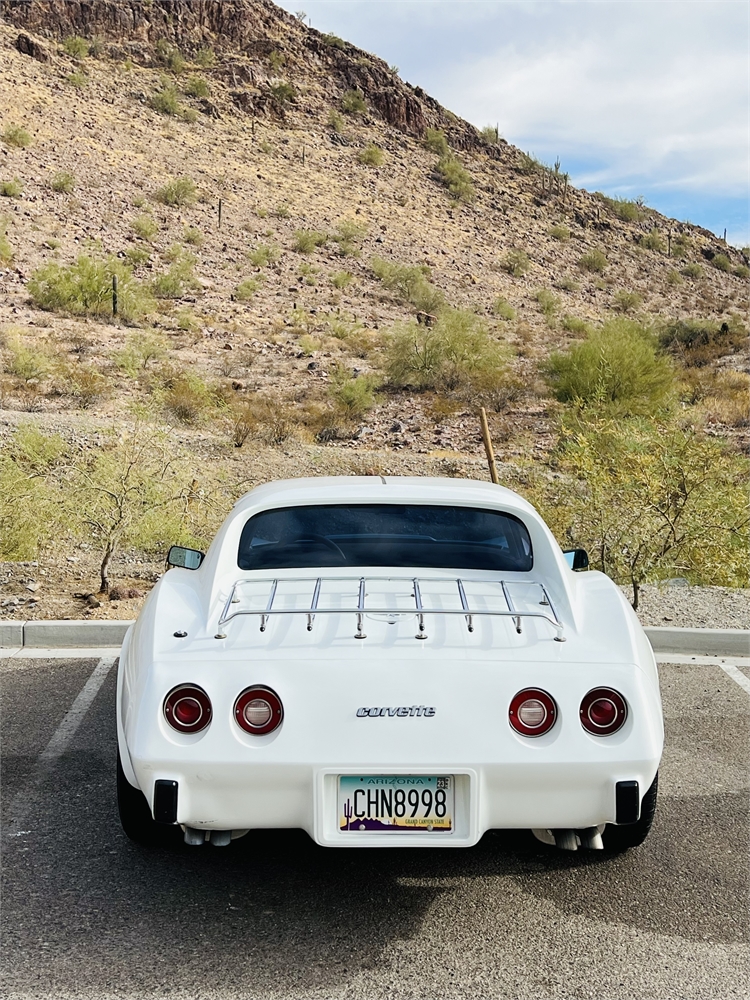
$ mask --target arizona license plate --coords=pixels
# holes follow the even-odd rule
[[[454,776],[392,775],[343,775],[339,777],[338,796],[339,829],[343,832],[451,832],[453,828],[454,802]]]

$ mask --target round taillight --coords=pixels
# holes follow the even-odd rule
[[[606,736],[615,733],[622,727],[627,717],[627,706],[623,697],[616,691],[606,688],[598,688],[589,692],[583,699],[580,709],[580,716],[582,725],[589,733],[599,736]]]
[[[212,715],[212,709],[210,700],[205,692],[199,687],[192,685],[182,685],[169,692],[164,703],[164,714],[167,721],[175,730],[185,733],[195,733],[203,730],[209,725]]]
[[[270,689],[263,687],[252,687],[242,692],[235,702],[234,712],[237,723],[244,731],[253,735],[265,735],[275,730],[280,724],[283,718],[283,706],[278,696]]]
[[[549,694],[539,689],[526,689],[515,695],[511,702],[509,710],[509,722],[518,733],[528,737],[538,737],[549,731],[555,723],[557,712],[556,704]]]

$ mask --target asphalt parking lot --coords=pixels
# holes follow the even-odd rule
[[[100,664],[96,683],[85,687],[99,659],[6,659],[0,662],[3,833],[2,994],[9,998],[300,998],[590,998],[713,998],[748,997],[748,763],[750,695],[737,678],[750,676],[747,666],[733,677],[715,664],[661,665],[667,737],[655,826],[644,846],[616,859],[592,851],[568,854],[545,848],[526,834],[488,834],[476,848],[464,851],[332,851],[316,847],[302,832],[254,833],[228,847],[148,852],[128,842],[119,828],[115,798],[114,670]]]

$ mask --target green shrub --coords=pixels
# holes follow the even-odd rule
[[[184,93],[189,96],[196,98],[207,98],[211,92],[207,81],[203,77],[197,76],[190,76],[184,88]]]
[[[183,234],[183,238],[184,242],[197,248],[200,248],[203,244],[204,238],[201,230],[195,227],[187,227]]]
[[[351,115],[367,113],[367,106],[363,94],[358,90],[352,89],[345,92],[341,100],[341,108],[343,112]]]
[[[160,62],[171,72],[178,75],[184,71],[186,62],[180,50],[165,39],[159,39],[156,44],[155,50]]]
[[[556,224],[549,229],[549,234],[552,238],[561,242],[567,242],[570,238],[571,235],[570,230],[567,226],[560,224]]]
[[[654,228],[647,233],[639,236],[638,243],[642,248],[659,252],[664,252],[665,248],[664,242],[661,235],[658,230]]]
[[[571,292],[577,291],[579,287],[578,283],[571,276],[565,275],[556,282],[556,287],[561,290]]]
[[[258,280],[252,279],[246,279],[237,285],[234,295],[238,301],[247,301],[258,291],[260,284]]]
[[[442,183],[455,199],[468,202],[474,200],[475,192],[471,175],[451,153],[441,157],[436,165],[435,169]]]
[[[167,413],[183,424],[192,425],[200,424],[213,412],[222,407],[223,401],[219,392],[198,375],[187,371],[179,371],[166,374],[162,380],[162,388],[157,395],[161,400]]]
[[[530,154],[525,152],[519,152],[518,163],[518,169],[520,173],[529,176],[537,174],[545,170],[544,165],[536,158]]]
[[[113,275],[118,277],[118,316],[126,321],[134,321],[146,314],[153,306],[151,298],[141,284],[133,278],[131,268],[112,256],[101,262],[82,254],[74,264],[64,266],[56,263],[49,263],[35,271],[27,286],[35,305],[46,310],[105,317],[112,315],[112,293]]]
[[[540,307],[540,309],[549,324],[551,325],[559,308],[560,303],[557,297],[548,289],[541,289],[536,294],[536,300]]]
[[[427,128],[424,140],[424,145],[426,149],[440,157],[449,156],[451,151],[445,133],[439,129]]]
[[[331,275],[330,278],[331,283],[337,290],[342,290],[348,287],[353,280],[353,275],[347,271],[340,271]]]
[[[402,265],[375,257],[371,263],[372,271],[386,288],[397,293],[400,298],[410,303],[418,310],[430,314],[437,312],[445,305],[444,294],[429,282],[429,269],[425,267]]]
[[[673,320],[662,325],[659,331],[659,342],[661,346],[677,356],[685,364],[692,367],[704,366],[720,358],[741,351],[747,342],[747,329],[738,316],[734,315],[727,321],[722,322],[710,319],[701,319]]]
[[[191,254],[184,254],[173,262],[167,272],[156,277],[152,282],[152,292],[158,299],[179,299],[197,284],[194,273],[195,259]]]
[[[498,144],[500,139],[499,126],[486,125],[481,130],[482,137],[490,144]]]
[[[377,380],[374,376],[368,375],[354,376],[344,368],[338,367],[331,374],[331,378],[329,382],[329,394],[339,410],[346,419],[354,420],[362,416],[375,405],[375,390],[377,386]]]
[[[8,221],[6,217],[0,217],[0,263],[4,264],[8,264],[12,262],[14,257],[13,250],[7,237]]]
[[[603,201],[618,219],[627,222],[638,222],[643,216],[642,207],[637,201],[620,198],[610,198],[601,196]]]
[[[274,85],[269,88],[273,100],[283,109],[288,104],[292,102],[296,99],[297,95],[295,88],[288,82],[284,81]]]
[[[711,261],[712,266],[721,271],[726,272],[730,272],[732,267],[731,261],[729,257],[723,253],[719,253],[714,256]]]
[[[570,314],[566,314],[562,317],[561,324],[563,329],[569,332],[581,335],[587,333],[589,330],[589,325],[585,320]]]
[[[748,581],[747,459],[726,447],[725,443],[671,421],[617,419],[578,420],[573,433],[564,434],[556,464],[562,475],[546,482],[532,500],[565,546],[581,546],[594,556],[591,565],[633,588],[633,607],[637,607],[641,584],[680,574],[694,583],[745,587]]]
[[[516,315],[516,310],[508,303],[506,299],[502,297],[498,297],[493,304],[493,311],[494,315],[505,321],[511,321],[515,319]]]
[[[642,297],[638,292],[625,290],[620,290],[614,294],[614,305],[616,310],[622,313],[628,313],[633,311],[641,305]]]
[[[44,380],[51,372],[54,365],[54,360],[47,349],[27,340],[20,330],[12,329],[4,336],[3,371],[26,383]]]
[[[136,247],[130,247],[126,252],[126,259],[131,266],[140,266],[148,263],[150,259],[150,255],[149,251],[142,247],[134,246]]]
[[[142,214],[134,219],[131,224],[132,231],[140,238],[148,241],[152,241],[159,231],[159,226],[152,216],[147,214]]]
[[[297,230],[294,234],[294,248],[296,252],[303,253],[311,253],[317,248],[324,245],[328,239],[328,235],[320,231],[310,230]]]
[[[681,274],[692,279],[696,279],[701,277],[703,273],[702,267],[697,263],[691,263],[682,268]]]
[[[330,109],[327,120],[328,126],[337,134],[341,134],[344,129],[344,120],[341,114],[336,109]]]
[[[80,408],[86,410],[109,394],[110,386],[109,380],[92,365],[74,363],[58,365],[55,374],[56,388],[59,393],[74,399]]]
[[[384,161],[384,154],[382,149],[374,143],[369,143],[365,148],[358,153],[358,160],[360,164],[368,166],[380,167]]]
[[[567,351],[553,353],[544,368],[557,399],[562,402],[575,403],[582,407],[612,407],[624,415],[648,415],[662,409],[671,401],[675,382],[673,368],[668,359],[657,354],[652,339],[645,329],[632,321],[620,319],[608,322],[599,330],[591,331],[583,342],[572,345]]]
[[[691,248],[691,242],[687,234],[679,233],[671,240],[671,256],[678,258],[683,258],[687,256]]]
[[[342,38],[331,32],[322,34],[322,39],[325,44],[331,47],[342,49],[346,49],[346,44]]]
[[[669,285],[675,286],[679,285],[683,283],[683,279],[678,271],[671,269],[666,276],[666,280]]]
[[[52,190],[58,193],[62,193],[69,194],[74,190],[76,182],[75,175],[69,171],[59,171],[50,179],[50,186]]]
[[[173,84],[164,83],[158,90],[154,91],[149,99],[149,105],[155,111],[162,114],[170,116],[179,116],[181,109],[178,92]]]
[[[50,481],[50,476],[65,446],[59,436],[45,435],[32,425],[20,425],[0,451],[0,558],[12,561],[35,560],[44,545],[60,536],[57,528],[58,496]]]
[[[750,277],[750,268],[745,265],[737,265],[732,268],[732,272],[735,276],[740,278],[746,280]]]
[[[63,48],[66,53],[72,57],[78,59],[85,59],[89,54],[89,43],[85,38],[78,36],[68,36],[63,41]]]
[[[513,249],[507,253],[502,265],[507,272],[514,277],[520,277],[528,271],[531,263],[529,258],[525,251],[518,249]]]
[[[291,211],[290,206],[285,202],[281,202],[283,203],[278,204],[274,210],[273,213],[277,218],[282,219],[287,219],[291,217]]]
[[[128,337],[125,347],[121,350],[113,353],[112,358],[116,366],[122,370],[132,378],[138,378],[141,373],[147,369],[150,363],[163,360],[168,355],[168,344],[163,337],[152,332],[139,332]]]
[[[187,176],[182,176],[168,183],[154,193],[156,200],[163,204],[170,206],[187,206],[193,204],[197,198],[195,182]]]
[[[19,178],[15,177],[12,181],[0,181],[0,196],[12,198],[17,198],[21,196],[23,189],[23,183]]]
[[[79,90],[84,89],[88,84],[88,77],[82,70],[77,70],[67,75],[66,80],[70,85]]]
[[[606,268],[608,263],[606,257],[603,252],[598,249],[595,249],[581,256],[578,262],[578,266],[583,270],[593,273],[602,274]]]
[[[359,223],[352,219],[344,219],[336,226],[336,233],[332,238],[338,244],[339,250],[342,256],[358,256],[362,243],[367,233],[367,225],[364,223]]]
[[[208,69],[214,66],[216,59],[215,53],[211,48],[203,47],[197,51],[194,60],[195,64],[204,69]]]
[[[389,381],[394,387],[441,391],[484,391],[493,389],[506,377],[506,355],[500,344],[491,338],[482,320],[473,313],[463,310],[443,309],[433,327],[413,323],[397,328],[391,336],[385,352],[385,368]]]
[[[31,144],[31,135],[26,129],[19,125],[11,124],[4,129],[2,136],[4,142],[7,146],[12,147],[25,149]]]
[[[261,244],[253,250],[249,252],[248,259],[253,266],[261,268],[273,263],[279,259],[280,252],[277,246],[265,244]]]

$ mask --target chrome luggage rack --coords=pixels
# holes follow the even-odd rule
[[[337,581],[357,584],[357,577],[332,577],[312,577],[273,579],[239,580],[235,582],[219,618],[216,639],[227,638],[223,626],[236,617],[249,615],[260,617],[260,632],[265,632],[270,617],[280,615],[307,615],[307,631],[312,631],[316,616],[332,614],[340,615],[353,614],[357,619],[356,639],[368,638],[363,629],[365,614],[374,615],[394,616],[394,623],[401,618],[413,615],[418,616],[418,631],[414,638],[423,640],[428,638],[425,628],[425,616],[430,615],[462,615],[466,620],[468,632],[474,632],[474,617],[508,617],[513,618],[516,632],[522,635],[522,618],[537,618],[548,622],[556,630],[555,641],[564,642],[563,626],[545,586],[535,581],[523,581],[524,585],[539,587],[542,595],[539,605],[548,607],[550,612],[521,610],[515,607],[508,588],[514,584],[502,580],[480,582],[500,584],[507,609],[489,610],[471,608],[468,602],[463,579],[453,577],[430,577],[427,583],[455,583],[461,605],[460,609],[424,608],[420,580],[415,577],[370,578],[370,582],[407,583],[412,586],[413,610],[400,607],[370,607],[365,605],[367,578],[361,577],[358,581],[358,599],[355,607],[319,607],[319,601],[322,584]],[[309,608],[274,608],[279,583],[307,583],[314,584]],[[266,606],[262,609],[232,609],[233,605],[240,603],[240,598],[237,594],[238,587],[249,583],[270,585]]]

